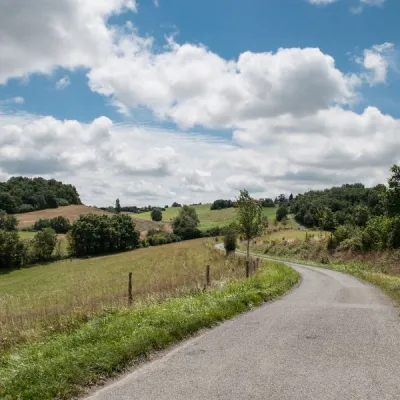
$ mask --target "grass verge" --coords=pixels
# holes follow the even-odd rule
[[[375,266],[364,262],[356,261],[352,261],[332,260],[326,263],[321,263],[307,259],[279,256],[273,254],[252,252],[252,254],[262,257],[268,257],[277,261],[285,261],[308,265],[333,270],[355,276],[356,277],[364,281],[372,284],[378,287],[400,306],[400,276],[396,275],[392,275],[376,270]]]
[[[299,280],[299,274],[283,264],[268,262],[268,266],[247,280],[232,281],[215,290],[200,292],[168,300],[152,305],[137,306],[133,309],[114,312],[95,318],[77,329],[64,333],[60,333],[42,342],[25,344],[0,357],[0,398],[5,399],[33,400],[68,399],[83,394],[86,387],[99,382],[122,371],[125,367],[138,360],[142,360],[153,351],[162,349],[201,330],[284,294]]]

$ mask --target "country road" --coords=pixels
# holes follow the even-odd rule
[[[112,384],[91,395],[90,400],[200,400],[221,399],[226,400],[243,399],[278,400],[293,399],[333,400],[368,399],[375,400],[400,399],[400,327],[399,310],[377,289],[349,276],[337,272],[289,263],[303,275],[301,284],[284,297],[225,323],[177,347]]]

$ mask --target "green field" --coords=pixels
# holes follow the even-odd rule
[[[210,210],[211,204],[204,204],[202,205],[194,206],[200,219],[200,229],[203,230],[209,229],[218,226],[223,227],[234,221],[235,217],[235,209],[231,208],[219,210]],[[178,215],[180,208],[171,207],[163,211],[163,222],[171,222]],[[264,213],[268,218],[271,223],[275,218],[276,212],[276,208],[264,208]],[[136,218],[151,221],[150,211],[145,213],[135,214],[130,214]]]
[[[31,239],[35,236],[36,232],[31,232],[19,231],[18,233],[21,238],[24,239]]]

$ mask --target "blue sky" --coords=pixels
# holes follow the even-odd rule
[[[393,147],[399,122],[400,70],[398,52],[400,3],[395,0],[339,0],[326,4],[303,0],[213,0],[193,1],[171,0],[109,0],[62,0],[51,7],[43,0],[38,1],[28,9],[19,1],[6,0],[0,7],[0,49],[6,56],[0,71],[0,123],[7,135],[18,139],[0,142],[4,162],[0,164],[0,178],[6,179],[16,172],[30,172],[25,164],[39,163],[50,176],[70,181],[78,186],[86,202],[106,204],[118,196],[130,203],[164,202],[175,197],[185,201],[230,197],[242,186],[247,186],[257,195],[273,195],[352,181],[374,184],[386,177],[389,164],[399,161]],[[44,130],[54,148],[50,151],[36,151]],[[51,170],[56,156],[63,158],[65,168]],[[298,149],[295,154],[283,154],[288,147]],[[316,157],[316,162],[309,163],[310,154]],[[95,177],[93,187],[89,186],[90,177]],[[109,162],[106,176],[102,169]],[[32,149],[21,151],[29,143]],[[195,151],[203,146],[203,155]]]

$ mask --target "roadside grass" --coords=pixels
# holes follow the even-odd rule
[[[222,227],[228,225],[235,220],[235,208],[231,208],[219,210],[210,210],[211,204],[204,204],[202,205],[194,206],[199,217],[200,221],[199,229],[205,230],[219,226]],[[163,211],[163,222],[170,223],[178,215],[180,208],[171,207]],[[271,223],[274,220],[276,215],[276,208],[264,208],[264,213],[268,218]],[[136,214],[130,213],[131,216],[136,219],[151,220],[150,212]]]
[[[34,400],[69,399],[85,393],[85,387],[101,382],[105,379],[121,372],[126,367],[143,360],[153,351],[162,349],[197,332],[201,329],[211,327],[220,322],[284,294],[299,280],[299,274],[292,269],[281,264],[268,262],[259,272],[250,278],[228,282],[213,290],[204,292],[200,290],[153,305],[140,304],[131,309],[120,310],[106,313],[69,332],[55,334],[51,338],[35,343],[24,344],[0,357],[0,398],[5,399]]]
[[[400,306],[400,251],[373,252],[367,253],[353,253],[348,251],[341,253],[329,254],[326,250],[326,243],[310,243],[307,245],[304,241],[296,240],[296,242],[288,244],[280,243],[266,250],[266,246],[262,245],[258,242],[252,246],[252,254],[263,257],[263,256],[271,258],[277,261],[285,261],[309,265],[332,270],[352,275],[364,281],[377,286]],[[245,248],[241,246],[242,251]]]
[[[199,239],[112,255],[86,259],[69,259],[11,271],[0,275],[0,352],[17,344],[38,339],[52,333],[68,330],[102,313],[122,308],[127,305],[128,285],[128,273],[133,272],[133,296],[135,301],[157,301],[169,296],[177,296],[204,285],[206,264],[211,266],[211,277],[214,282],[244,277],[245,270],[242,259],[227,258],[214,250],[211,240]]]
[[[288,229],[286,230],[279,230],[275,232],[268,233],[264,236],[260,238],[263,240],[270,241],[274,240],[278,241],[299,240],[304,240],[307,235],[316,240],[322,240],[327,237],[328,233],[323,231],[307,230]]]

